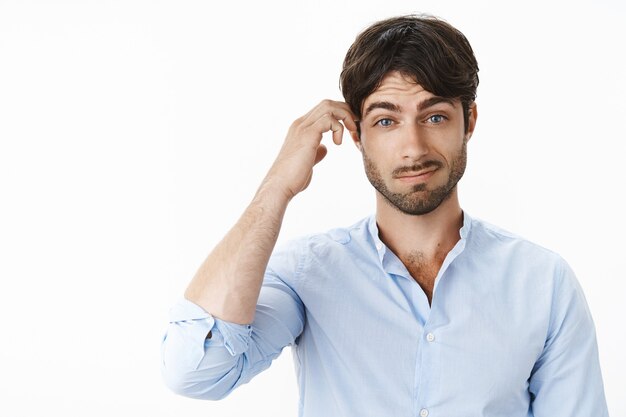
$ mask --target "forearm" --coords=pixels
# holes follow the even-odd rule
[[[257,192],[253,200],[235,225],[209,255],[200,267],[185,292],[185,297],[216,317],[229,322],[244,324],[252,323],[265,270],[279,233],[286,208],[290,197],[266,179]]]
[[[321,143],[323,133],[331,130],[334,143],[341,144],[344,123],[356,138],[357,125],[347,104],[325,100],[293,123],[278,155],[254,198],[239,220],[203,262],[187,288],[184,297],[192,303],[181,300],[179,308],[171,312],[168,332],[163,341],[163,375],[168,385],[176,392],[193,397],[218,399],[266,368],[285,346],[294,342],[304,327],[304,307],[297,294],[280,278],[296,275],[296,257],[278,273],[275,269],[267,270],[288,204],[293,197],[307,188],[313,175],[313,167],[325,157],[327,150]],[[212,331],[214,336],[206,338]]]
[[[347,104],[325,100],[304,116],[296,120],[291,126],[278,156],[252,202],[239,220],[203,263],[188,287],[185,297],[216,317],[233,323],[248,324],[252,322],[265,270],[276,241],[287,205],[295,195],[307,188],[311,180],[313,167],[325,157],[327,150],[321,143],[323,132],[332,131],[334,143],[341,144],[343,129],[342,121],[350,131],[356,132],[357,126]]]

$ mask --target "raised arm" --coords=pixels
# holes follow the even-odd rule
[[[311,179],[313,166],[323,159],[327,151],[321,141],[323,132],[333,131],[333,142],[340,145],[344,128],[340,121],[351,131],[357,130],[354,119],[345,103],[324,101],[304,116],[294,122],[277,157],[249,206],[235,225],[204,261],[185,292],[185,299],[175,304],[170,313],[170,324],[162,344],[162,372],[166,385],[175,392],[189,397],[214,400],[222,398],[269,366],[285,347],[295,341],[304,326],[304,310],[299,297],[283,279],[296,275],[296,261],[303,254],[292,250],[276,253],[270,269],[268,265],[287,205],[295,195],[307,187]]]
[[[342,142],[343,127],[340,121],[351,131],[357,131],[354,117],[345,103],[325,100],[292,124],[280,152],[250,204],[239,220],[201,265],[185,292],[185,298],[197,304],[215,317],[232,323],[247,324],[252,323],[265,270],[279,233],[286,207],[296,194],[306,189],[311,180],[313,167],[326,156],[327,150],[321,142],[323,132],[332,131],[333,142],[338,145]]]

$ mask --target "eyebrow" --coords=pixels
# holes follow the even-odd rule
[[[364,112],[363,117],[364,118],[371,112],[376,109],[382,109],[391,111],[397,113],[401,113],[401,108],[397,105],[393,103],[386,101],[378,101],[370,104]],[[433,96],[421,102],[418,107],[418,111],[422,111],[437,104],[441,103],[445,103],[454,106],[455,100],[450,98],[443,97],[437,96]]]
[[[363,119],[364,118],[372,111],[376,109],[381,109],[388,110],[393,112],[398,113],[401,111],[399,106],[390,102],[384,101],[378,101],[380,102],[375,102],[370,104],[365,111],[363,115]]]
[[[419,104],[418,109],[420,111],[421,111],[428,108],[440,103],[445,103],[450,105],[454,107],[455,101],[454,99],[450,98],[442,97],[438,96],[434,96],[425,100]]]

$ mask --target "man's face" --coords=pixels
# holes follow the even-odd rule
[[[476,105],[471,105],[467,133],[465,129],[461,101],[438,97],[397,72],[387,74],[379,87],[363,103],[362,118],[360,122],[361,136],[357,143],[362,152],[366,174],[370,182],[386,202],[406,214],[415,215],[427,214],[435,209],[452,194],[466,167],[466,144],[474,129],[476,118]]]

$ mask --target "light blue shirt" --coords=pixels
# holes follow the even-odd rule
[[[591,417],[608,416],[599,362],[594,325],[581,289],[569,265],[557,254],[465,214],[459,241],[448,254],[436,278],[431,307],[424,292],[394,253],[379,239],[375,217],[369,217],[352,226],[296,240],[275,250],[270,260],[259,299],[255,320],[249,327],[218,320],[193,303],[183,300],[173,307],[168,331],[163,343],[163,374],[167,385],[177,393],[194,398],[220,399],[268,367],[284,347],[291,344],[300,393],[299,412],[300,417],[409,417]]]

